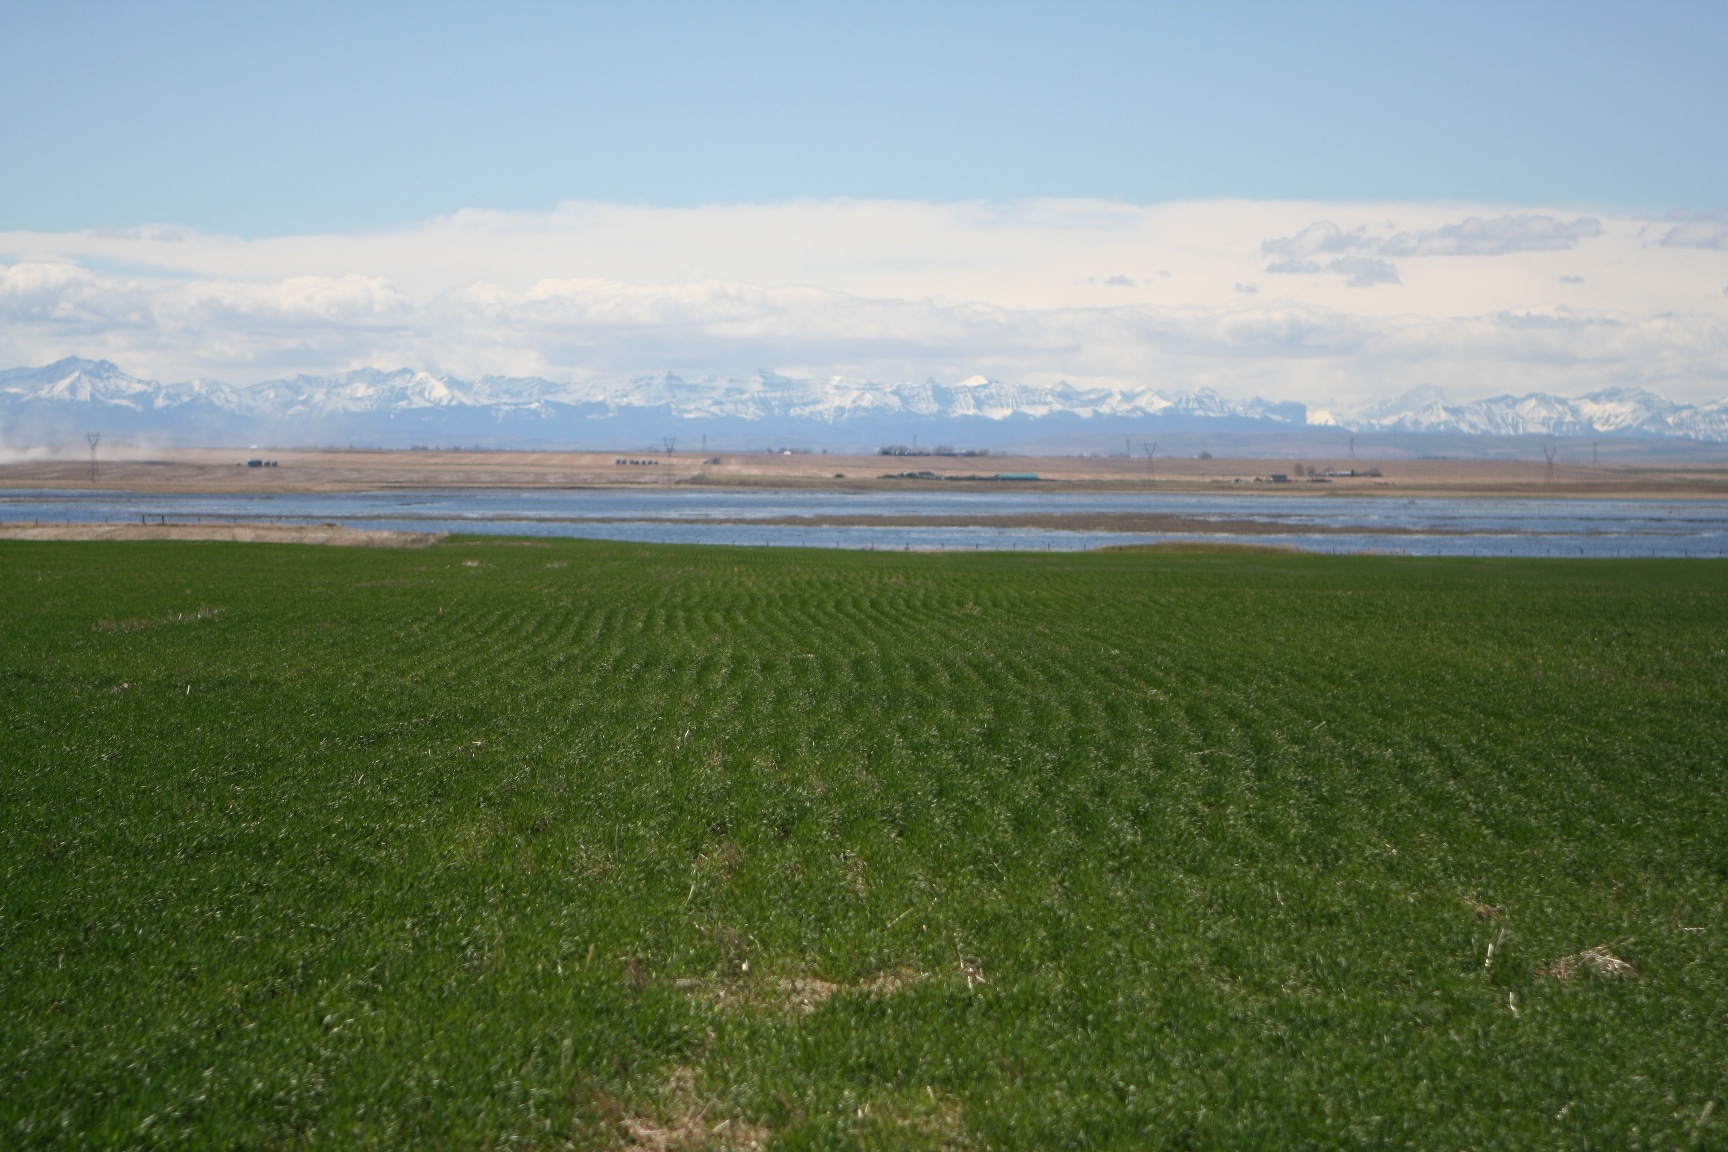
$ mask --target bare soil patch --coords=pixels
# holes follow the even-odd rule
[[[607,452],[462,451],[281,449],[268,452],[278,467],[249,469],[244,462],[258,453],[223,449],[136,449],[117,445],[115,457],[102,459],[94,479],[82,448],[61,457],[0,464],[0,489],[56,489],[202,493],[311,493],[353,491],[701,486],[846,490],[1011,490],[1205,492],[1316,496],[1332,494],[1383,495],[1728,498],[1728,466],[1718,461],[1587,464],[1575,461],[1505,460],[1222,458],[1158,458],[1154,471],[1143,458],[1066,456],[886,457],[871,455],[654,453],[652,467],[627,462],[638,457]],[[1379,476],[1309,476],[1316,473],[1377,470]],[[998,475],[1038,477],[999,481]]]
[[[57,541],[142,540],[213,541],[231,542],[313,544],[357,547],[417,548],[430,546],[444,539],[444,534],[355,529],[336,525],[273,525],[202,523],[196,524],[61,524],[49,525],[0,522],[0,539]]]

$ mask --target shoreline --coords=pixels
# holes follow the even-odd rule
[[[381,548],[424,548],[441,542],[449,534],[441,532],[419,533],[377,529],[356,529],[338,525],[275,525],[236,523],[194,523],[174,522],[153,524],[107,523],[43,523],[0,522],[0,540],[81,542],[94,541],[202,541],[248,543],[276,543]]]
[[[474,522],[477,529],[506,522],[511,524],[793,527],[798,528],[850,527],[873,528],[982,528],[1148,535],[1219,536],[1299,536],[1314,535],[1433,536],[1484,535],[1480,532],[1381,525],[1348,526],[1220,517],[1214,518],[1155,514],[1080,512],[960,515],[875,514],[754,517],[576,516],[493,516]],[[328,531],[335,525],[282,524],[276,517],[229,517],[224,520],[169,520],[159,524],[79,521],[0,521],[0,539],[16,532],[87,529],[141,530],[155,528],[230,530],[318,529]],[[370,521],[396,522],[422,520],[450,524],[452,517],[373,514],[343,517],[343,526]],[[395,535],[417,535],[396,530],[351,529]],[[1499,535],[1517,535],[1529,533],[1507,532]]]

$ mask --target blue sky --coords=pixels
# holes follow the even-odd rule
[[[1728,3],[1183,4],[338,4],[8,3],[0,39],[0,230],[53,231],[164,222],[242,236],[391,228],[465,208],[545,210],[567,200],[672,206],[837,197],[947,201],[1071,196],[1144,203],[1207,198],[1483,202],[1652,212],[1728,208]]]

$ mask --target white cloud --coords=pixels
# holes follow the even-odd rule
[[[1648,244],[1638,221],[1426,206],[1224,202],[1145,206],[1054,201],[1004,205],[825,201],[676,210],[568,204],[549,214],[463,213],[396,234],[235,239],[166,228],[71,234],[0,234],[0,368],[77,354],[108,357],[133,372],[171,380],[203,375],[243,383],[293,372],[405,366],[461,375],[528,374],[598,383],[656,371],[739,374],[764,369],[820,378],[957,380],[979,372],[1014,382],[1216,389],[1226,394],[1354,402],[1432,381],[1458,397],[1537,389],[1578,392],[1613,383],[1640,383],[1684,400],[1728,392],[1728,253]],[[1256,284],[1261,269],[1284,274]]]
[[[1394,257],[1452,255],[1484,256],[1526,252],[1566,251],[1575,248],[1581,239],[1599,236],[1604,232],[1600,221],[1592,217],[1579,217],[1568,222],[1549,215],[1534,214],[1510,215],[1489,219],[1473,217],[1428,231],[1398,234],[1377,247],[1381,254]]]
[[[1388,237],[1376,237],[1366,225],[1347,231],[1328,219],[1314,222],[1292,236],[1265,241],[1261,246],[1261,254],[1276,257],[1265,269],[1274,274],[1299,275],[1338,274],[1350,288],[1402,283],[1400,269],[1384,257],[1495,256],[1526,252],[1569,251],[1583,238],[1602,235],[1603,229],[1599,219],[1583,216],[1568,222],[1546,214],[1504,215],[1490,219],[1475,216],[1427,230],[1402,231]],[[1316,259],[1327,255],[1355,253],[1328,260]]]
[[[1323,220],[1309,225],[1293,236],[1262,242],[1261,251],[1267,255],[1281,257],[1285,260],[1299,263],[1308,262],[1316,255],[1345,253],[1366,249],[1376,249],[1380,242],[1366,236],[1361,228],[1347,232],[1331,221]]]
[[[1369,287],[1379,284],[1400,284],[1401,278],[1397,266],[1388,261],[1370,257],[1344,257],[1329,263],[1328,269],[1345,277],[1346,284],[1352,287]]]
[[[11,325],[41,325],[76,329],[82,324],[110,325],[121,324],[136,318],[130,315],[142,297],[117,281],[98,277],[70,263],[26,262],[0,268],[0,319]]]
[[[1677,224],[1664,235],[1660,242],[1662,246],[1728,250],[1728,213],[1722,214],[1698,214]]]

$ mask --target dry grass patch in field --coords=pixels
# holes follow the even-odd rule
[[[717,1100],[701,1091],[699,1070],[688,1067],[674,1068],[660,1094],[659,1106],[650,1114],[622,1112],[614,1122],[627,1147],[667,1152],[696,1152],[700,1150],[747,1150],[765,1148],[771,1133],[768,1128],[734,1117],[715,1117],[714,1110]]]
[[[775,1013],[794,1016],[812,1013],[837,994],[866,995],[891,995],[928,979],[928,975],[908,968],[878,972],[863,980],[847,984],[811,977],[717,979],[681,978],[674,985],[697,1002],[723,1010],[733,1009]]]
[[[1597,946],[1562,958],[1539,970],[1539,975],[1549,976],[1561,981],[1569,981],[1586,972],[1607,977],[1631,979],[1640,979],[1640,974],[1633,965],[1612,953],[1611,948],[1622,946],[1630,940],[1612,945]]]

